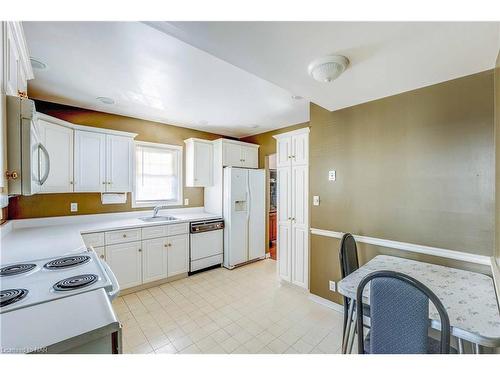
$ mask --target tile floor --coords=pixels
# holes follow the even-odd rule
[[[229,271],[223,268],[201,273],[190,277],[117,298],[112,304],[123,326],[124,353],[248,353],[338,353],[341,345],[342,314],[311,301],[307,293],[294,287],[280,284],[277,278],[275,261],[268,259]]]

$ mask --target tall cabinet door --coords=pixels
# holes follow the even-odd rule
[[[106,192],[130,192],[132,184],[132,139],[128,137],[111,135],[106,135],[106,151],[107,155],[106,172]]]
[[[48,152],[50,159],[50,172],[47,179],[41,187],[41,192],[51,193],[66,192],[73,192],[73,129],[69,128],[42,120],[38,120],[38,125],[40,140]],[[41,170],[42,175],[46,172]],[[42,162],[42,167],[45,165]]]
[[[142,240],[142,265],[143,283],[150,282],[169,277],[168,276],[168,244],[166,238],[156,238],[158,239]]]
[[[297,134],[292,137],[292,150],[291,155],[292,165],[308,165],[309,153],[309,136],[308,132],[303,134]]]
[[[286,281],[291,281],[291,227],[291,173],[290,167],[282,167],[277,169],[278,190],[277,209],[278,222],[277,227],[277,246],[278,271],[281,278]]]
[[[289,166],[291,163],[291,158],[292,152],[291,150],[292,146],[292,142],[291,137],[283,137],[285,138],[281,138],[277,139],[277,158],[276,162],[278,168],[283,167]]]
[[[291,196],[292,224],[291,244],[292,272],[292,283],[307,288],[308,284],[308,246],[309,248],[308,221],[308,166],[294,166],[291,168],[292,174],[292,192]]]
[[[75,143],[74,184],[74,192],[100,192],[105,191],[105,173],[106,167],[105,163],[106,157],[105,153],[106,147],[106,134],[75,130],[74,137]]]

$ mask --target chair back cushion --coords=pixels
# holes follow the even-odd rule
[[[429,299],[423,292],[406,282],[393,278],[381,277],[371,280],[370,291],[370,353],[377,354],[412,354],[427,353],[429,304]]]

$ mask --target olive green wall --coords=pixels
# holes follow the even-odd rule
[[[136,140],[179,145],[184,145],[183,140],[192,137],[213,140],[221,137],[220,135],[159,123],[142,120],[134,118],[61,105],[40,101],[36,101],[38,111],[76,124],[123,131],[138,133]],[[13,219],[85,214],[132,211],[130,193],[126,204],[101,205],[100,193],[66,193],[64,194],[42,194],[31,196],[20,196],[9,199],[9,218]],[[189,198],[189,207],[195,207],[204,206],[203,188],[192,188],[184,187],[183,192],[184,198]],[[70,213],[70,202],[77,202],[80,210],[76,213]]]
[[[495,107],[494,111],[495,125],[495,157],[496,159],[495,164],[496,174],[495,187],[496,185],[495,194],[496,198],[495,199],[496,204],[495,215],[495,255],[498,266],[500,266],[500,51],[499,51],[496,62],[494,77],[494,95]]]
[[[311,227],[400,241],[490,256],[493,252],[494,232],[494,157],[493,130],[493,71],[489,71],[332,112],[312,104],[310,116],[310,196],[317,195],[321,196],[321,206],[311,206]],[[339,240],[311,235],[310,292],[341,303],[341,295],[328,291],[328,281],[341,279],[338,259]],[[489,268],[485,267],[367,245],[359,244],[361,262],[365,262],[381,252],[490,273]],[[327,178],[328,170],[337,170],[337,181],[329,182]]]

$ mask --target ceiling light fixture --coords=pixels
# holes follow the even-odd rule
[[[97,97],[96,99],[102,103],[105,104],[110,105],[115,104],[115,103],[114,99],[107,97]]]
[[[296,95],[292,95],[291,98],[295,100],[302,100],[303,98],[302,96]]]
[[[310,63],[308,67],[308,71],[312,78],[320,82],[331,82],[340,76],[345,70],[349,64],[349,60],[345,56],[337,55],[330,55],[317,59]]]
[[[30,58],[30,62],[33,69],[40,70],[47,70],[48,68],[47,64],[39,60],[34,58]]]

